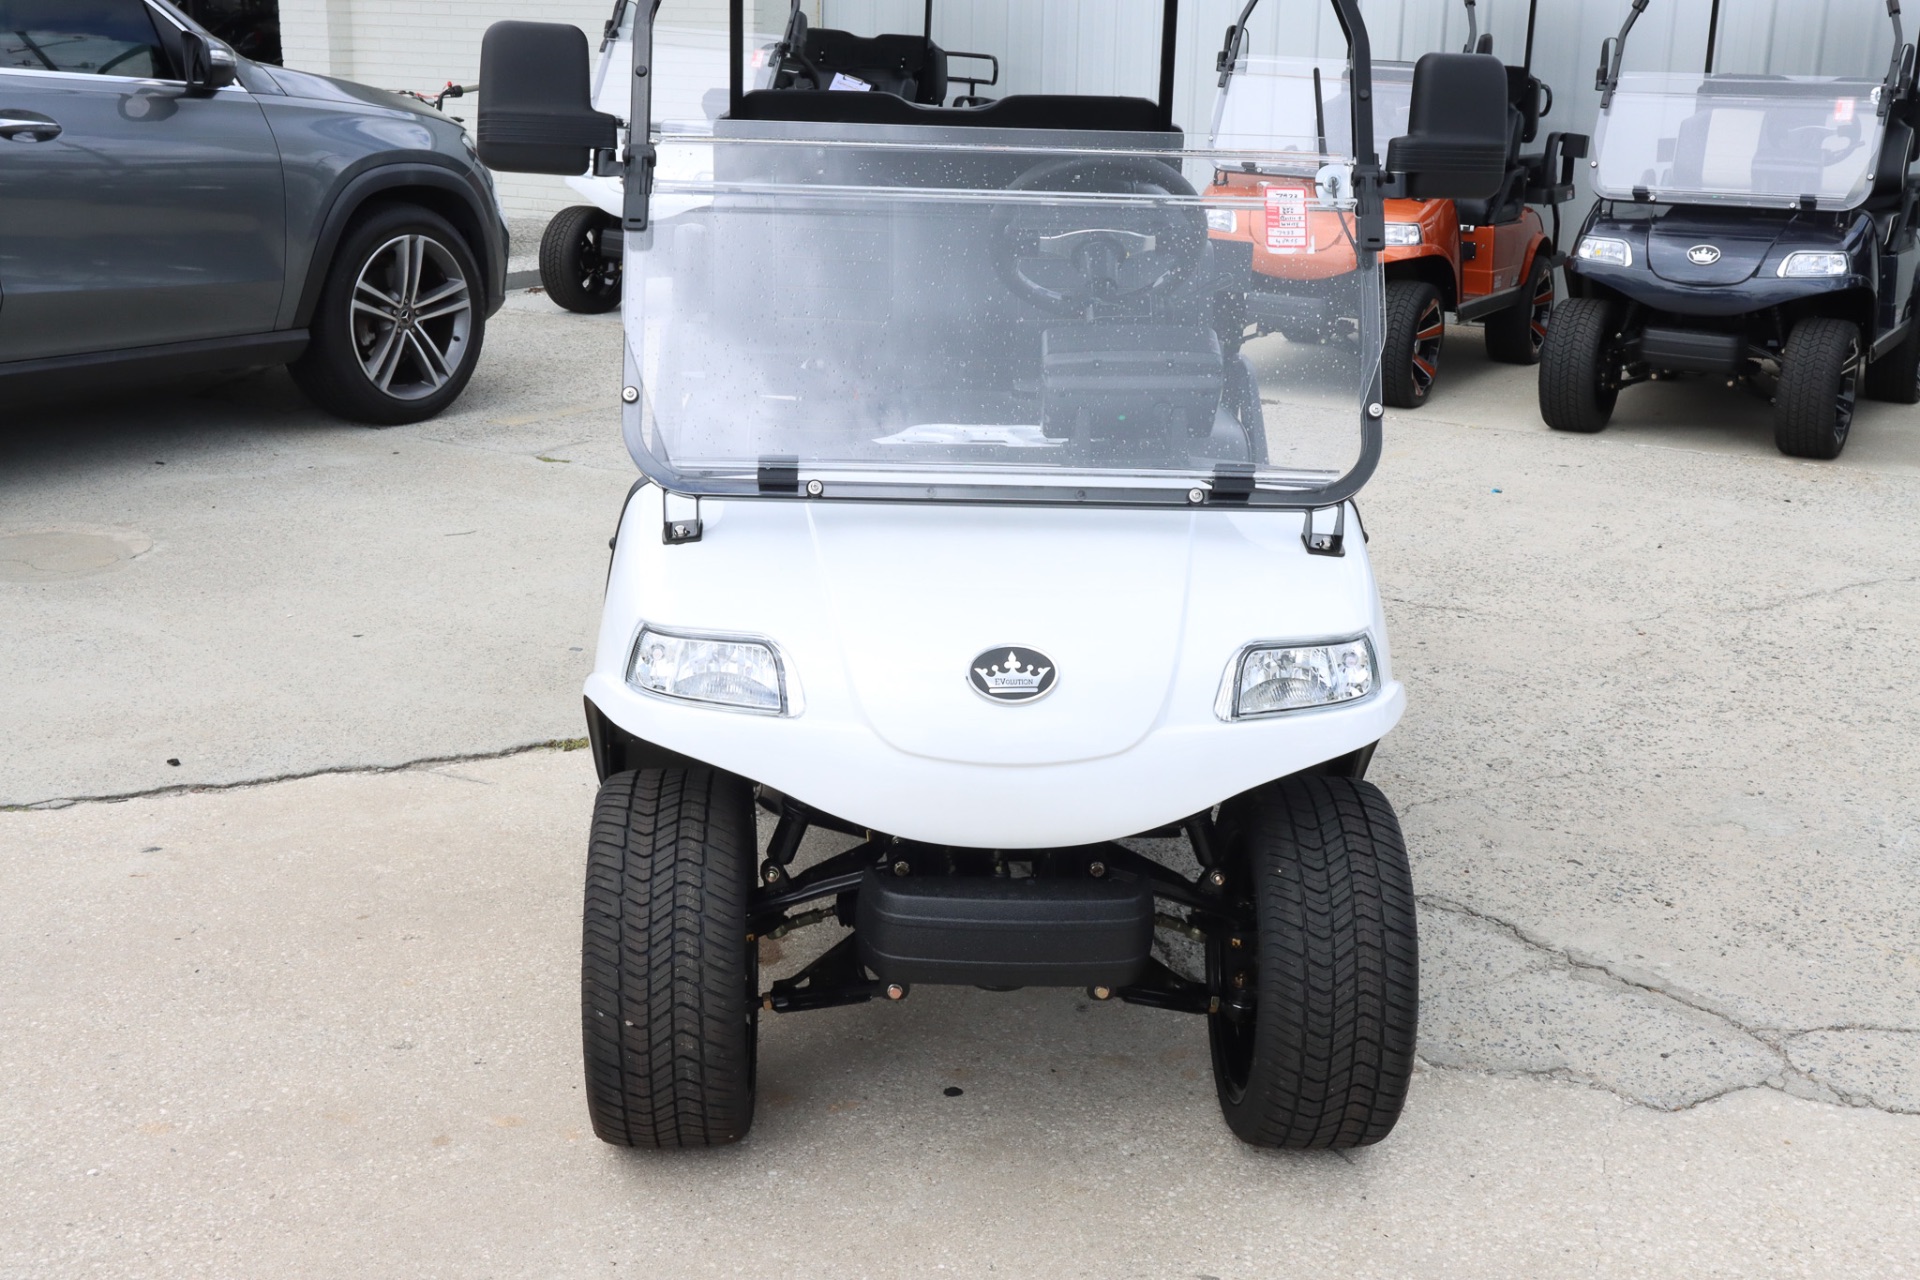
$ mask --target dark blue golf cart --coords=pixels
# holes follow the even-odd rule
[[[1716,0],[1705,72],[1621,73],[1625,42],[1649,0],[1635,0],[1619,35],[1604,42],[1597,86],[1603,95],[1592,176],[1597,198],[1567,268],[1571,299],[1557,310],[1540,366],[1539,399],[1544,420],[1557,431],[1595,432],[1607,425],[1621,387],[1697,374],[1745,385],[1772,399],[1777,447],[1790,456],[1831,460],[1845,447],[1858,393],[1904,405],[1920,401],[1920,326],[1912,312],[1920,246],[1916,223],[1914,46],[1902,37],[1898,0],[1889,0],[1894,52],[1883,77],[1714,72],[1713,43],[1720,19]]]

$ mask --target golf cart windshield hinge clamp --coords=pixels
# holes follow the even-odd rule
[[[797,456],[764,455],[757,462],[757,487],[761,494],[797,494],[800,490],[798,467],[800,462]]]
[[[1377,254],[1385,249],[1385,227],[1383,185],[1386,175],[1377,163],[1359,163],[1354,166],[1352,176],[1353,187],[1356,198],[1356,233],[1359,250]]]
[[[1301,538],[1306,551],[1311,555],[1344,557],[1344,527],[1345,503],[1333,508],[1335,514],[1333,528],[1329,533],[1316,528],[1316,518],[1324,508],[1306,510]]]
[[[1211,503],[1232,503],[1245,504],[1255,490],[1254,467],[1249,463],[1224,462],[1217,465],[1211,479],[1208,497]]]
[[[662,539],[664,545],[677,545],[701,541],[704,526],[700,517],[700,500],[698,496],[685,496],[663,491],[663,520]]]
[[[625,164],[625,196],[623,224],[627,230],[644,231],[648,229],[650,196],[657,156],[656,147],[649,141],[636,146],[629,146]]]

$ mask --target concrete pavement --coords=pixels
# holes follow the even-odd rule
[[[1487,366],[1462,334],[1431,406],[1389,419],[1389,455],[1363,502],[1410,710],[1372,771],[1404,816],[1423,910],[1423,1069],[1402,1125],[1385,1145],[1345,1158],[1274,1157],[1237,1147],[1216,1118],[1199,1022],[1045,992],[916,991],[909,1001],[766,1022],[760,1121],[743,1148],[688,1158],[614,1153],[589,1137],[578,1095],[575,988],[578,876],[592,777],[584,752],[550,752],[0,814],[0,1039],[0,1275],[271,1274],[856,1274],[1265,1275],[1284,1268],[1363,1275],[1911,1275],[1920,1238],[1920,702],[1907,679],[1920,647],[1920,411],[1869,405],[1838,464],[1791,463],[1773,454],[1763,405],[1709,386],[1626,392],[1619,426],[1596,438],[1553,436],[1533,417],[1531,372]],[[493,328],[487,365],[457,413],[424,427],[377,433],[325,424],[271,377],[0,429],[0,567],[0,651],[8,655],[4,800],[20,804],[496,752],[578,733],[577,697],[613,513],[629,479],[607,396],[617,331],[522,296]],[[85,537],[4,557],[9,533]],[[795,938],[782,967],[829,938]]]

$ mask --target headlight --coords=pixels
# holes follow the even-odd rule
[[[1581,259],[1622,267],[1630,267],[1634,264],[1631,246],[1625,240],[1588,236],[1581,239],[1576,251],[1576,256]]]
[[[1230,234],[1235,232],[1237,227],[1237,215],[1236,210],[1208,208],[1205,211],[1206,223],[1209,231],[1226,233]]]
[[[1789,254],[1782,262],[1777,272],[1778,276],[1785,278],[1820,278],[1842,276],[1849,272],[1849,258],[1844,252],[1820,251],[1803,251]]]
[[[1386,223],[1385,228],[1385,244],[1389,246],[1416,246],[1422,244],[1422,236],[1420,228],[1417,224],[1401,223]]]
[[[1371,643],[1363,636],[1351,640],[1307,645],[1252,646],[1240,652],[1227,670],[1216,704],[1216,713],[1225,721],[1358,701],[1373,692],[1377,681]]]
[[[627,675],[629,685],[639,691],[664,697],[768,714],[790,714],[789,690],[779,655],[770,643],[746,638],[673,634],[644,626],[634,644]]]

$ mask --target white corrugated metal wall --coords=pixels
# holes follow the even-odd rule
[[[380,86],[424,89],[477,76],[479,38],[491,21],[511,17],[574,22],[595,36],[612,4],[607,0],[281,0],[286,62]],[[945,47],[996,53],[1004,66],[999,93],[1030,91],[1044,82],[1056,92],[1156,94],[1161,0],[935,0],[935,38]],[[1890,29],[1881,0],[1723,0],[1717,67],[1778,73],[1877,74],[1890,54]],[[1617,30],[1628,9],[1626,0],[1540,0],[1533,66],[1558,96],[1547,128],[1592,132],[1597,108],[1593,79],[1600,41]],[[1362,0],[1377,57],[1411,59],[1428,50],[1460,48],[1466,37],[1465,9],[1459,0]],[[1213,59],[1225,27],[1237,16],[1241,0],[1183,0],[1176,119],[1191,131],[1210,119],[1214,84]],[[1629,44],[1628,70],[1694,69],[1703,65],[1711,0],[1653,0]],[[1341,47],[1337,26],[1326,0],[1262,0],[1251,25],[1250,51],[1258,53],[1333,53]],[[804,0],[816,23],[862,31],[921,29],[925,0]],[[1524,46],[1528,0],[1479,0],[1480,30],[1493,32],[1497,54],[1517,62]],[[556,180],[509,175],[501,183],[513,212],[546,214],[571,199]],[[664,0],[659,20],[690,33],[724,31],[725,0]],[[775,28],[782,0],[752,0],[762,28]],[[685,86],[709,72],[711,55],[700,50],[701,68],[679,78]]]

